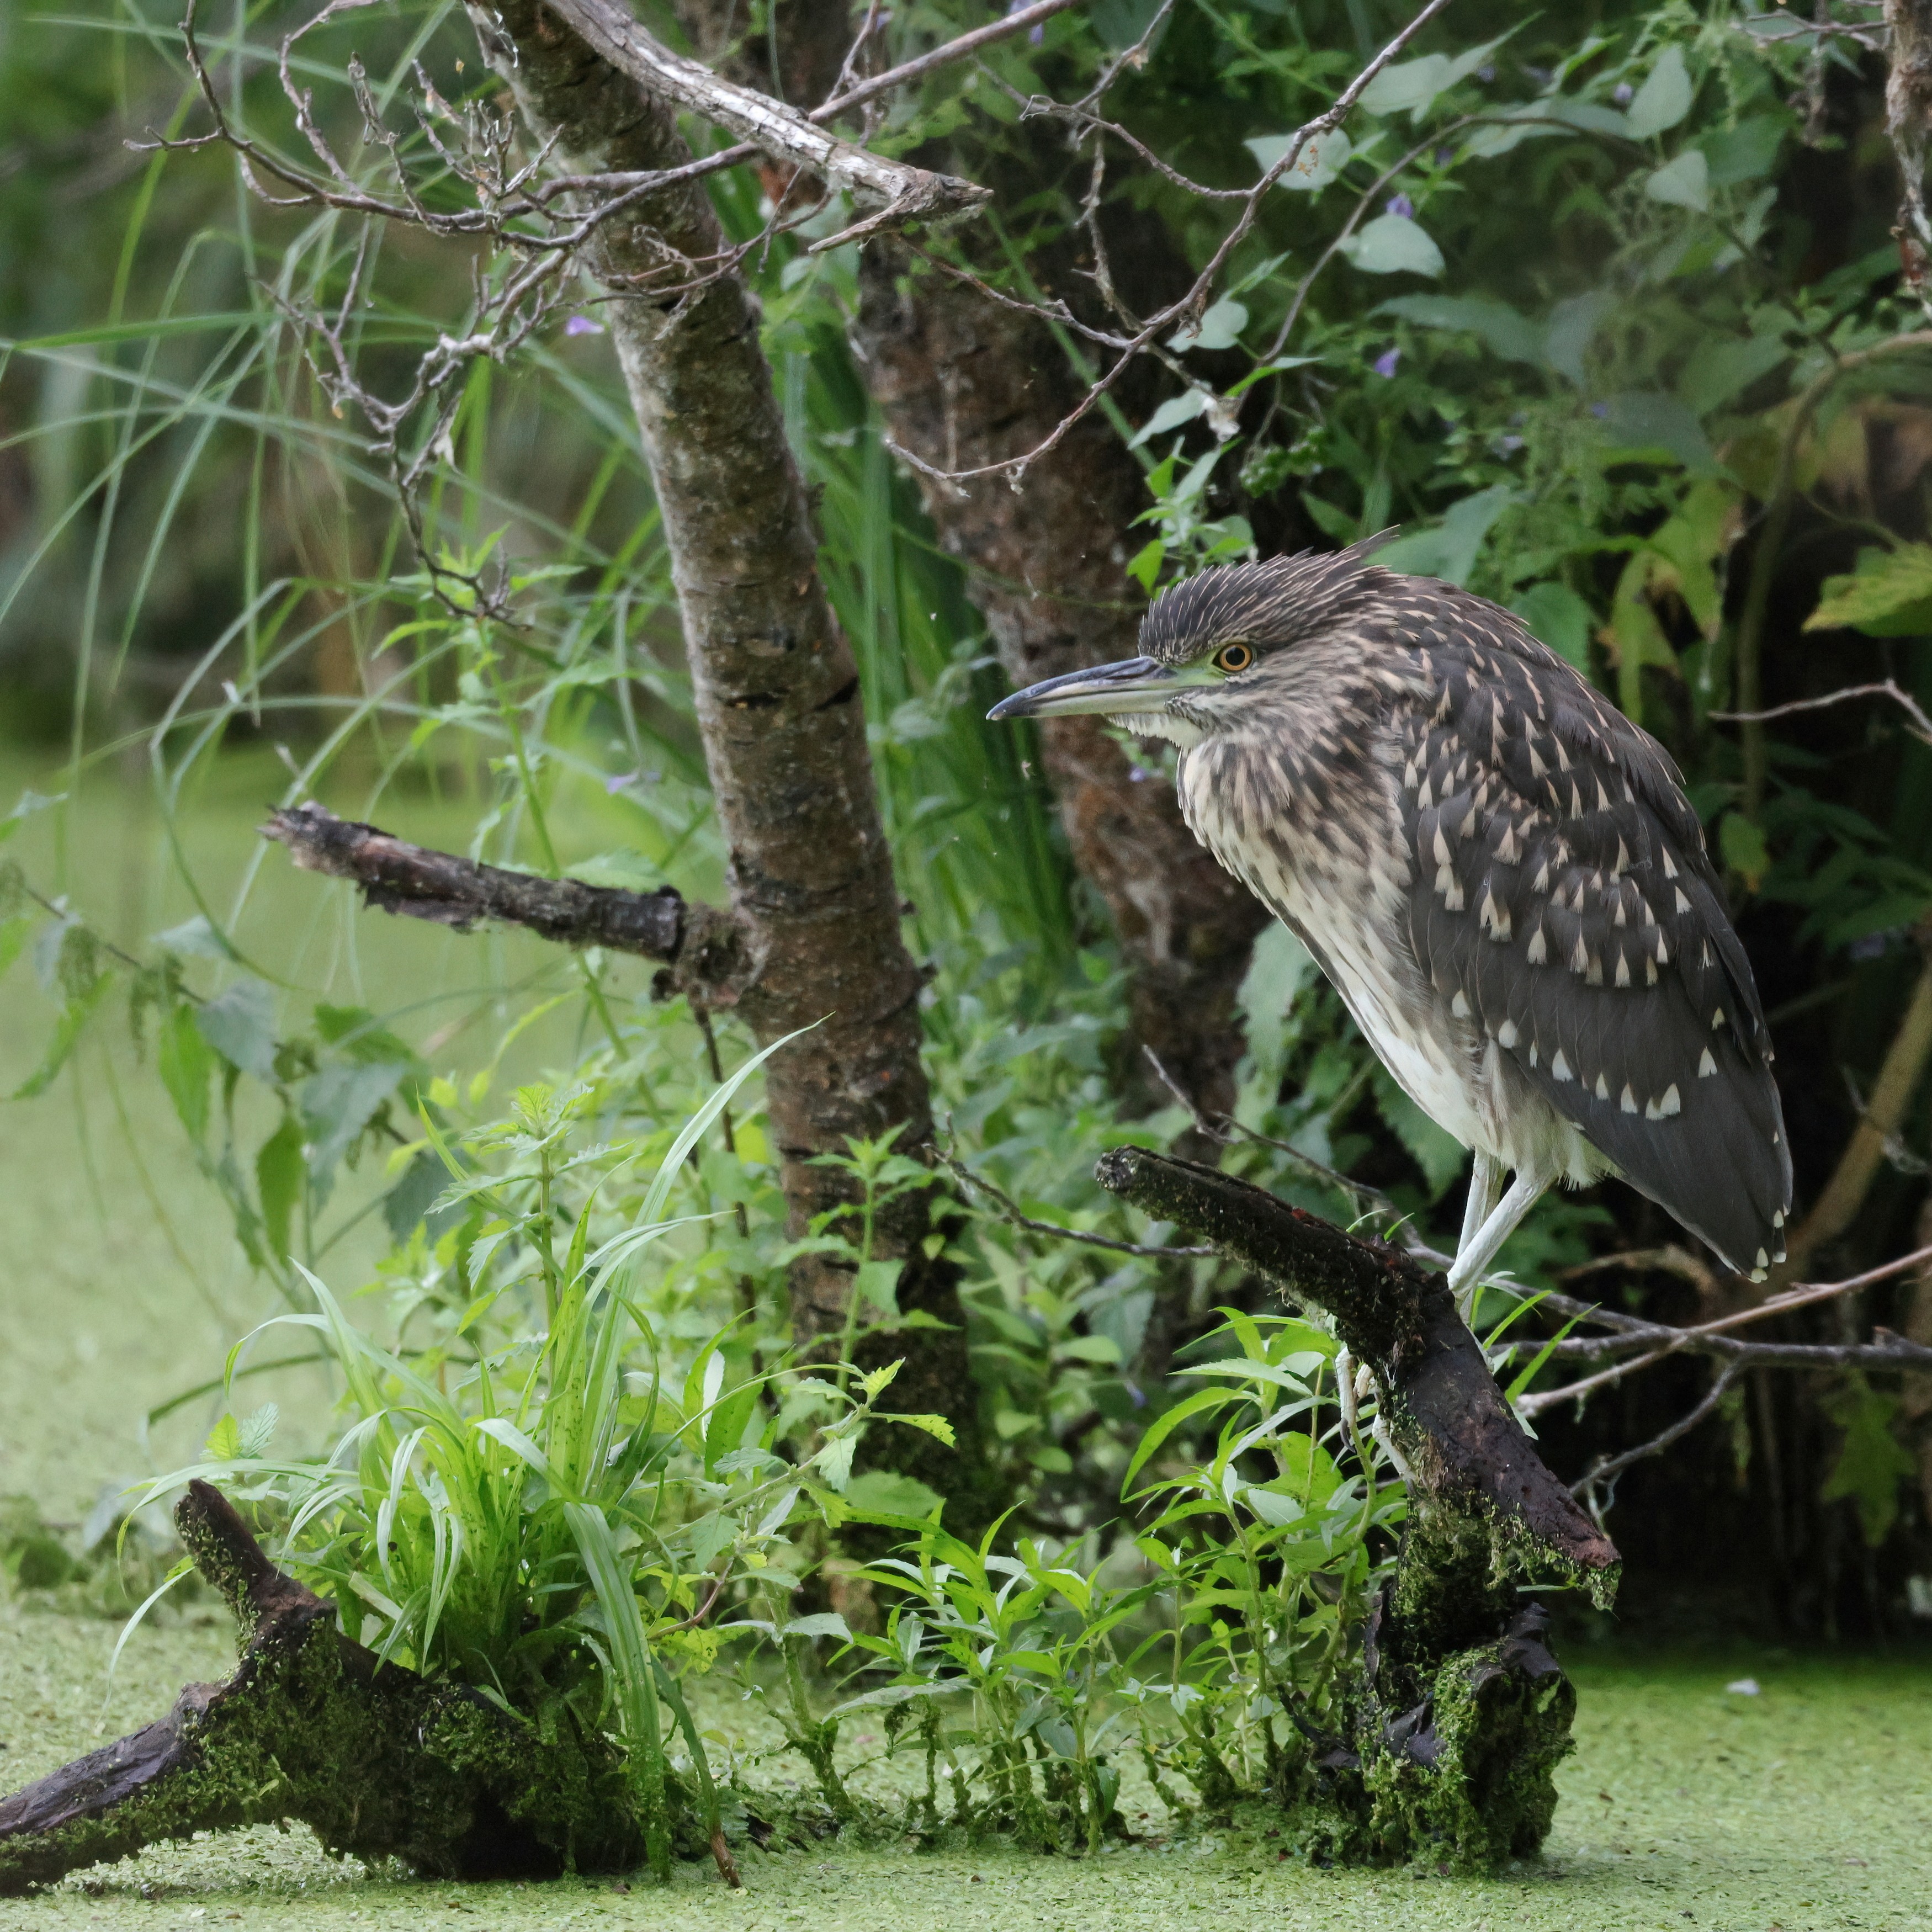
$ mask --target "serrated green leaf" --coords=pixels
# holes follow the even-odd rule
[[[195,1010],[195,1018],[205,1039],[229,1064],[264,1082],[273,1082],[275,1046],[274,994],[272,988],[258,978],[243,977]]]
[[[1804,623],[1806,631],[1846,628],[1878,637],[1932,635],[1932,546],[1914,542],[1888,549],[1870,548],[1861,552],[1856,574],[1825,578],[1819,605]]]

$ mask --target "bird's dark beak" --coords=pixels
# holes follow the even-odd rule
[[[1186,681],[1173,669],[1144,656],[1049,679],[1010,694],[988,712],[988,719],[996,722],[1022,718],[1094,714],[1109,716],[1136,715],[1162,711],[1178,686]]]

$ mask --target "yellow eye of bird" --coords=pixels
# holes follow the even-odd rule
[[[1215,667],[1226,674],[1237,674],[1247,669],[1254,661],[1255,654],[1251,646],[1245,644],[1234,643],[1223,646],[1214,656],[1212,661]]]

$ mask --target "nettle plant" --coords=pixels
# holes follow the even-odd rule
[[[1299,1799],[1312,1789],[1316,1742],[1339,1732],[1349,1647],[1390,1566],[1406,1496],[1373,1441],[1372,1406],[1348,1428],[1337,1418],[1333,1338],[1304,1321],[1232,1312],[1208,1340],[1232,1348],[1185,1372],[1209,1384],[1172,1408],[1144,1433],[1127,1469],[1129,1523],[1058,1545],[1020,1534],[1004,1550],[1001,1524],[971,1544],[931,1524],[899,1555],[875,1561],[862,1572],[881,1612],[881,1628],[852,1634],[842,1660],[859,1679],[884,1678],[829,1712],[814,1744],[829,1766],[834,1726],[848,1715],[883,1712],[890,1752],[916,1751],[924,1759],[924,1790],[909,1805],[908,1823],[926,1838],[1006,1837],[1040,1850],[1094,1852],[1109,1838],[1138,1835],[1122,1808],[1122,1768],[1135,1763],[1175,1822],[1199,1812],[1218,1817],[1246,1797]],[[1184,1447],[1204,1424],[1216,1428],[1204,1460]],[[828,1777],[825,1796],[836,1811],[846,1797]]]
[[[222,1418],[198,1464],[153,1479],[136,1507],[196,1477],[217,1483],[276,1526],[275,1560],[338,1606],[344,1625],[382,1660],[471,1685],[506,1711],[545,1728],[566,1724],[618,1745],[650,1859],[663,1871],[685,1823],[716,1843],[723,1819],[716,1780],[680,1679],[710,1669],[722,1639],[711,1622],[722,1602],[742,1597],[769,1604],[779,1639],[818,1630],[788,1611],[825,1532],[850,1519],[853,1454],[867,1426],[895,1422],[949,1436],[944,1418],[883,1412],[893,1366],[856,1377],[837,1363],[814,1372],[757,1369],[741,1318],[693,1342],[676,1297],[639,1293],[638,1280],[661,1245],[693,1222],[668,1212],[688,1160],[764,1055],[742,1066],[656,1153],[656,1174],[621,1229],[592,1246],[595,1196],[644,1148],[572,1149],[568,1135],[594,1093],[524,1089],[511,1116],[450,1143],[429,1131],[453,1178],[440,1207],[488,1214],[461,1258],[467,1306],[419,1281],[404,1292],[403,1327],[428,1303],[452,1314],[416,1346],[385,1347],[353,1324],[319,1277],[295,1263],[316,1312],[278,1315],[230,1352],[230,1389],[258,1336],[292,1329],[307,1334],[342,1381],[348,1425],[325,1456],[273,1456],[274,1409]],[[559,1214],[560,1184],[594,1166],[599,1174],[574,1219]],[[816,1421],[802,1454],[780,1454],[805,1406]],[[646,1303],[686,1333],[662,1336]]]

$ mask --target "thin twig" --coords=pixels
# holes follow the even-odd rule
[[[1139,1244],[1076,1230],[1030,1218],[995,1184],[970,1168],[934,1143],[931,1145],[934,1156],[962,1184],[987,1196],[997,1204],[1004,1219],[1019,1228],[1051,1238],[1133,1256],[1155,1258],[1207,1257],[1217,1252],[1210,1246],[1160,1246]]]
[[[1174,1079],[1151,1046],[1143,1043],[1142,1052],[1162,1086],[1190,1116],[1196,1129],[1204,1138],[1224,1147],[1244,1142],[1265,1146],[1286,1154],[1312,1177],[1348,1196],[1358,1213],[1376,1212],[1400,1217],[1404,1211],[1384,1192],[1355,1180],[1284,1141],[1249,1128],[1228,1114],[1210,1120]]]
[[[1789,715],[1832,706],[1851,700],[1870,696],[1882,696],[1893,700],[1909,713],[1912,734],[1932,745],[1932,718],[1917,701],[1893,680],[1845,688],[1815,698],[1791,700],[1762,710],[1711,712],[1712,720],[1759,724]]]
[[[1691,1431],[1714,1412],[1743,1370],[1743,1364],[1726,1364],[1704,1397],[1687,1414],[1649,1440],[1615,1456],[1598,1460],[1571,1488],[1571,1494],[1584,1502],[1600,1524],[1613,1502],[1616,1478],[1634,1464],[1661,1452]]]

